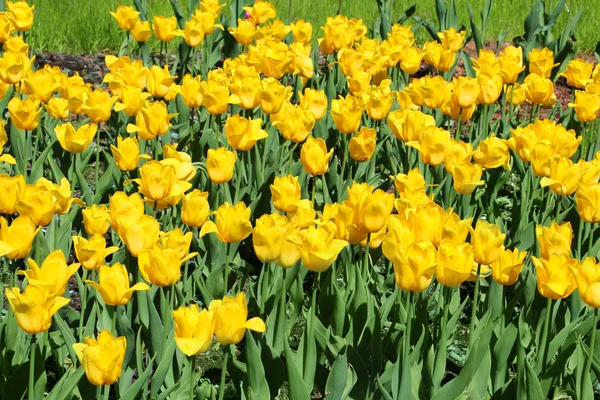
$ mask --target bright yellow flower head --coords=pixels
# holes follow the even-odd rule
[[[297,243],[300,249],[302,256],[302,263],[308,269],[314,272],[322,272],[328,269],[332,263],[336,260],[340,252],[348,245],[347,241],[334,238],[333,232],[322,226],[312,226],[300,231]]]
[[[253,7],[242,7],[250,16],[250,17],[255,24],[258,25],[262,24],[273,18],[275,18],[276,14],[276,10],[274,6],[269,2],[261,0],[254,1]]]
[[[570,267],[573,274],[582,300],[591,307],[596,308],[600,308],[600,269],[597,264],[597,260],[592,257],[588,257],[582,262],[576,263]]]
[[[579,58],[575,58],[568,63],[565,70],[559,75],[565,77],[569,85],[579,89],[585,88],[586,84],[591,81],[594,64],[586,62],[585,60]]]
[[[102,235],[98,234],[94,234],[89,240],[79,236],[73,236],[73,244],[76,256],[78,260],[82,265],[85,268],[89,270],[93,270],[97,269],[104,264],[104,260],[107,256],[116,252],[119,248],[115,246],[106,247],[106,241]]]
[[[67,122],[66,124],[57,125],[55,128],[55,134],[62,148],[67,151],[73,153],[80,153],[86,150],[91,142],[94,140],[98,127],[96,123],[89,124],[85,124],[75,129],[71,123]]]
[[[541,187],[548,187],[555,193],[562,196],[570,196],[577,190],[577,186],[581,176],[583,162],[573,163],[569,158],[563,157],[555,157],[550,160],[550,172],[549,177],[543,177],[540,182]]]
[[[33,5],[29,6],[26,1],[6,1],[6,8],[8,16],[13,25],[15,29],[21,32],[26,32],[30,30],[33,25],[34,21],[34,14],[35,6]]]
[[[471,236],[471,243],[474,249],[474,258],[477,263],[484,265],[490,265],[496,261],[501,253],[504,249],[503,245],[506,234],[501,233],[499,225],[491,224],[484,220],[478,220],[475,228]]]
[[[586,185],[580,185],[576,193],[576,200],[577,210],[581,219],[586,222],[591,223],[596,223],[600,222],[600,184],[596,183]]]
[[[224,113],[227,111],[229,104],[229,99],[230,95],[228,87],[225,83],[210,79],[210,74],[209,79],[200,83],[200,91],[203,97],[203,103],[211,115],[219,115]]]
[[[142,43],[146,41],[150,38],[151,34],[150,24],[148,21],[144,21],[138,20],[134,27],[130,32],[134,40],[140,43]]]
[[[195,18],[191,18],[191,19],[187,21],[184,27],[184,39],[187,45],[191,47],[196,47],[200,45],[204,40],[205,35],[204,31],[204,27],[201,21]]]
[[[116,97],[111,97],[108,92],[101,89],[97,89],[88,93],[84,92],[83,101],[81,108],[84,113],[89,117],[92,122],[99,123],[107,121],[111,115],[111,111],[113,104],[119,99]]]
[[[522,86],[525,93],[525,99],[529,102],[535,104],[539,104],[545,107],[552,107],[556,102],[556,96],[554,92],[554,85],[552,80],[536,74],[531,74],[526,77]]]
[[[316,139],[311,136],[309,136],[303,145],[301,151],[301,162],[303,167],[307,173],[315,176],[324,174],[327,172],[329,165],[329,161],[334,152],[332,148],[328,153],[327,150],[326,145],[324,140],[320,138]]]
[[[481,165],[468,162],[463,162],[452,167],[453,186],[457,193],[464,195],[470,195],[477,187],[485,184],[485,181],[481,180],[483,171]]]
[[[117,146],[111,145],[110,147],[115,163],[120,170],[125,171],[131,171],[136,170],[141,159],[152,159],[148,154],[140,154],[140,147],[137,139],[132,137],[124,139],[119,135],[117,138]]]
[[[503,82],[507,84],[514,84],[517,80],[519,75],[525,68],[523,65],[523,53],[521,47],[507,46],[500,54],[498,58],[498,62]]]
[[[206,167],[210,180],[215,183],[219,184],[228,182],[232,179],[235,165],[237,158],[237,153],[234,151],[228,151],[224,146],[217,149],[208,149],[206,161]]]
[[[285,216],[277,213],[265,214],[257,219],[252,234],[252,241],[256,256],[264,263],[278,260],[280,258],[284,242],[288,232],[292,227]]]
[[[34,220],[28,216],[19,216],[13,220],[10,227],[4,217],[0,217],[0,254],[9,259],[21,259],[26,257],[30,252],[32,247],[33,241],[41,228],[37,226]]]
[[[47,69],[40,69],[32,73],[30,71],[22,82],[22,91],[27,94],[44,102],[49,101],[53,94],[58,88],[60,84],[54,77],[52,72]]]
[[[124,218],[119,222],[119,227],[118,234],[126,246],[130,254],[137,258],[141,251],[151,249],[154,244],[158,241],[160,233],[160,226],[156,219],[148,215],[143,215],[136,220]]]
[[[268,135],[262,128],[262,119],[249,119],[236,115],[228,117],[225,123],[225,132],[227,140],[233,149],[244,151],[251,150],[255,143],[259,140],[266,138]]]
[[[40,226],[47,226],[51,222],[54,215],[58,210],[58,202],[47,189],[34,185],[26,185],[20,193],[16,205],[16,209],[19,214],[29,216]]]
[[[438,33],[438,35],[444,47],[457,53],[462,48],[466,33],[465,30],[458,32],[453,27],[442,32]]]
[[[0,12],[0,43],[5,43],[11,36],[15,29],[7,12]]]
[[[185,74],[183,78],[181,87],[182,91],[182,95],[184,102],[188,107],[193,108],[199,108],[202,104],[202,95],[200,91],[200,84],[201,80],[200,76],[193,77],[189,74]]]
[[[496,261],[492,263],[492,275],[494,280],[499,284],[507,286],[514,285],[519,277],[521,271],[524,265],[524,260],[527,254],[525,251],[520,251],[517,249],[512,250],[506,249],[500,253]]]
[[[165,65],[163,69],[155,65],[151,67],[151,68],[148,74],[147,89],[149,93],[156,98],[162,98],[168,94],[171,86],[174,82],[177,76],[172,76],[167,65]]]
[[[444,160],[446,151],[452,140],[449,132],[441,128],[435,127],[429,127],[422,132],[419,142],[409,142],[406,144],[419,150],[421,158],[427,164],[435,166],[440,165]]]
[[[536,269],[537,287],[540,294],[545,297],[556,300],[567,297],[578,287],[572,270],[577,268],[578,260],[569,258],[567,254],[551,254],[548,259],[532,257],[533,264]]]
[[[140,291],[149,290],[150,288],[147,284],[140,282],[131,287],[129,281],[129,275],[125,266],[120,263],[117,263],[112,266],[102,265],[99,268],[99,283],[88,280],[84,281],[95,288],[101,295],[105,303],[111,306],[126,305],[130,300],[134,291]]]
[[[40,266],[32,259],[26,260],[30,270],[22,271],[18,273],[25,275],[30,282],[41,282],[48,285],[48,291],[52,294],[59,296],[65,292],[67,283],[70,278],[77,270],[81,264],[75,264],[67,265],[66,259],[62,250],[56,250],[48,255],[44,260]]]
[[[225,243],[236,243],[242,241],[252,233],[252,226],[250,222],[250,216],[251,210],[241,201],[234,206],[226,202],[217,209],[216,214],[216,223],[208,220],[202,227],[200,234],[200,238],[209,233],[216,233],[218,240]]]
[[[600,94],[591,93],[586,91],[577,90],[575,93],[575,98],[574,103],[569,103],[568,106],[574,109],[577,116],[577,119],[581,122],[590,122],[596,120],[600,111]]]
[[[336,126],[339,131],[346,134],[353,133],[357,131],[360,125],[362,115],[365,109],[365,104],[361,98],[348,94],[345,98],[341,96],[337,99],[332,100],[330,112]]]
[[[202,192],[198,189],[195,189],[182,198],[182,207],[181,218],[183,223],[188,226],[195,227],[201,227],[208,219],[210,215],[210,207],[208,201],[208,192]]]
[[[109,12],[117,22],[120,28],[128,31],[133,29],[137,21],[139,21],[139,17],[140,12],[136,11],[133,7],[129,6],[118,6],[116,12]]]
[[[182,259],[188,256],[193,236],[192,232],[188,232],[184,234],[180,228],[176,228],[172,230],[165,233],[161,238],[160,242],[160,246],[165,249],[169,248],[177,251]]]
[[[53,286],[41,282],[37,283],[30,283],[21,294],[19,287],[5,288],[5,295],[13,311],[15,317],[20,328],[28,334],[36,334],[46,331],[50,328],[53,316],[59,309],[68,304],[70,300],[64,297],[58,297],[52,292]]]
[[[388,117],[387,123],[398,140],[406,142],[420,141],[422,133],[429,127],[435,127],[435,121],[433,117],[418,110],[397,110],[391,112]]]
[[[43,104],[44,107],[53,118],[60,119],[67,119],[69,116],[69,103],[68,99],[60,98],[56,97],[52,97],[47,104]]]
[[[400,68],[411,76],[420,70],[421,63],[423,58],[425,54],[422,50],[415,46],[412,46],[403,51],[401,55]]]
[[[0,192],[3,194],[0,197],[0,213],[8,215],[16,213],[16,205],[19,195],[26,185],[25,178],[21,175],[10,176],[5,174],[0,174]]]
[[[136,179],[135,182],[139,184],[139,189],[146,199],[156,202],[166,199],[170,194],[177,179],[175,168],[171,165],[164,165],[157,161],[151,160],[144,164],[140,169],[140,179]]]
[[[146,101],[151,94],[143,91],[139,87],[125,84],[120,89],[120,102],[115,103],[115,109],[117,112],[122,111],[129,117],[137,116],[146,103]]]
[[[478,104],[483,104],[490,105],[495,103],[499,98],[502,92],[503,88],[503,78],[499,75],[495,75],[491,76],[483,74],[480,74],[477,78],[480,88],[478,100]]]
[[[168,132],[170,127],[170,120],[178,114],[169,114],[166,105],[163,101],[157,101],[159,102],[148,103],[142,108],[136,118],[136,124],[127,124],[127,133],[136,133],[140,139],[147,140],[151,140]]]
[[[5,50],[9,44],[13,44],[13,42],[9,40],[4,44],[5,52],[0,59],[0,78],[5,84],[14,85],[20,82],[30,70],[30,69],[34,60],[29,58],[26,52],[10,52]]]
[[[290,24],[292,32],[294,38],[294,42],[305,44],[309,43],[312,37],[313,32],[313,28],[311,23],[303,20],[298,20]]]
[[[266,329],[265,323],[258,317],[254,317],[247,321],[248,313],[246,298],[244,292],[239,292],[236,297],[225,296],[222,300],[213,300],[209,306],[209,311],[214,312],[214,319],[215,323],[214,330],[217,341],[221,344],[238,344],[243,338],[247,329],[263,333]]]
[[[553,68],[559,65],[557,62],[555,65],[554,60],[553,53],[550,49],[546,48],[540,49],[533,49],[529,54],[529,70],[530,74],[535,74],[545,78],[550,78]]]
[[[478,146],[473,155],[473,161],[480,165],[484,169],[493,169],[502,166],[505,170],[510,170],[510,152],[505,140],[493,135],[479,142]]]
[[[259,93],[259,102],[261,108],[265,114],[275,114],[279,112],[283,106],[285,101],[290,99],[292,94],[292,88],[289,86],[281,84],[282,83],[273,78],[265,78],[260,82],[261,86],[261,89]]]
[[[355,161],[362,162],[370,160],[374,153],[376,145],[376,131],[370,128],[362,127],[357,134],[350,139],[349,146],[350,157]]]
[[[301,198],[301,189],[297,176],[288,175],[281,177],[275,177],[272,185],[270,185],[271,197],[274,206],[277,210],[288,213],[291,212],[295,212],[298,208],[298,202]]]
[[[553,221],[549,228],[539,225],[536,226],[536,239],[539,244],[541,257],[548,260],[552,254],[563,255],[569,256],[571,252],[571,243],[573,236],[572,228],[570,222],[567,222],[560,225]]]
[[[396,283],[401,290],[417,293],[424,291],[430,284],[437,265],[436,249],[431,242],[419,242],[417,243],[412,243],[404,250],[402,255],[397,260],[393,260],[394,274]]]
[[[452,97],[456,102],[460,108],[468,108],[476,104],[480,94],[480,84],[478,80],[479,79],[462,76],[456,80],[452,94]]]
[[[108,330],[102,330],[98,336],[98,340],[89,337],[85,337],[85,343],[74,343],[73,347],[90,383],[96,386],[111,385],[118,379],[121,373],[127,345],[125,336],[115,338]]]
[[[176,36],[183,36],[183,32],[179,29],[177,29],[177,19],[173,16],[168,18],[161,16],[154,16],[153,20],[152,25],[153,30],[156,37],[159,41],[168,42],[172,41]]]
[[[160,246],[154,246],[150,249],[144,249],[139,252],[138,257],[138,265],[141,273],[145,280],[156,286],[166,287],[174,284],[181,279],[181,265],[186,261],[196,256],[198,253],[191,253],[182,258],[179,251],[171,248],[163,248]]]
[[[9,102],[7,107],[8,109],[11,121],[18,129],[25,130],[34,130],[38,127],[40,113],[41,113],[40,101],[35,99],[32,97],[28,97],[22,102],[19,97],[13,97]]]
[[[451,287],[459,286],[471,276],[471,272],[474,260],[473,248],[471,244],[467,243],[463,243],[456,245],[450,242],[442,242],[439,247],[438,252],[436,274],[436,279],[443,285]]]
[[[256,27],[254,23],[251,19],[245,19],[243,20],[238,18],[238,22],[237,27],[229,27],[228,30],[240,45],[246,46],[252,44],[254,41],[256,33]]]
[[[191,304],[186,307],[181,307],[173,311],[174,328],[177,347],[185,354],[189,356],[206,352],[212,344],[215,324],[214,317],[214,310],[210,311],[204,309],[200,310],[197,304]]]

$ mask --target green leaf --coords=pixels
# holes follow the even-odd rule
[[[155,357],[155,355],[148,363],[148,365],[145,370],[134,382],[119,398],[121,400],[132,400],[137,399],[142,390],[143,386],[145,385],[149,378],[151,372],[153,368],[152,367]]]
[[[153,376],[150,387],[150,393],[152,398],[156,396],[165,382],[165,378],[170,369],[173,367],[173,355],[175,354],[176,344],[172,333],[167,339],[167,343],[163,343],[163,346],[167,346],[165,350],[161,355],[161,359],[157,368]]]
[[[269,390],[269,386],[266,379],[265,372],[261,359],[260,352],[253,337],[253,332],[247,331],[245,338],[246,344],[245,348],[246,356],[246,361],[248,384],[248,388],[252,390],[253,398],[259,400],[263,399],[267,400],[271,398],[271,395]]]
[[[291,400],[305,400],[310,398],[310,393],[312,390],[307,389],[302,376],[299,370],[298,365],[294,359],[299,356],[293,354],[293,353],[286,341],[285,346],[285,360],[288,377],[287,382],[288,380],[289,398]]]

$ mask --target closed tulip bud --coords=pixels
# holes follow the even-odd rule
[[[136,138],[129,138],[123,139],[120,135],[117,138],[117,146],[111,145],[110,147],[115,163],[120,170],[125,171],[131,171],[136,170],[141,159],[152,159],[148,154],[140,154],[139,144]]]
[[[126,305],[130,301],[134,291],[143,291],[151,289],[147,284],[140,282],[130,288],[129,277],[126,267],[120,263],[117,263],[112,266],[103,265],[99,266],[99,283],[88,280],[84,281],[95,288],[101,295],[106,304],[112,306]]]
[[[7,107],[8,109],[11,121],[18,129],[25,130],[33,130],[37,128],[39,121],[39,117],[41,112],[40,101],[35,99],[32,97],[28,97],[23,101],[18,97],[13,97],[9,102]]]
[[[6,1],[6,8],[8,16],[14,27],[14,28],[20,32],[26,32],[30,30],[33,25],[34,19],[34,13],[35,5],[29,6],[26,1],[16,1],[18,2]]]
[[[565,70],[558,76],[564,76],[570,86],[581,89],[585,88],[586,84],[591,81],[592,73],[595,64],[589,63],[582,59],[577,58],[570,61],[567,65]]]
[[[549,177],[543,177],[540,182],[541,187],[548,187],[555,193],[562,196],[569,196],[576,192],[581,173],[582,162],[574,163],[568,158],[564,157],[554,157],[550,162],[550,172]]]
[[[98,336],[98,340],[89,337],[85,337],[85,343],[76,343],[72,345],[84,370],[88,380],[93,386],[111,385],[117,381],[121,374],[124,359],[127,345],[125,336],[115,338],[108,330],[102,330]]]
[[[503,140],[493,135],[481,141],[473,155],[473,161],[480,165],[484,169],[490,169],[497,168],[501,166],[506,170],[510,170],[510,152],[505,140]]]
[[[140,169],[140,179],[133,180],[139,185],[139,189],[146,198],[156,202],[167,198],[171,192],[177,178],[175,168],[171,165],[164,165],[157,161],[151,160],[143,165]]]
[[[596,223],[600,222],[600,184],[596,183],[586,185],[580,185],[576,193],[576,202],[578,214],[583,221],[590,223]]]
[[[10,38],[12,34],[15,29],[9,17],[7,12],[0,12],[0,43],[4,43]]]
[[[309,43],[312,37],[313,32],[313,28],[311,23],[303,20],[299,20],[290,24],[292,32],[294,38],[294,42],[300,43],[307,44]]]
[[[590,122],[596,120],[600,111],[600,95],[584,91],[577,90],[579,91],[575,91],[575,99],[574,103],[569,103],[568,106],[574,109],[577,116],[577,119],[581,122]]]
[[[600,269],[597,264],[597,260],[592,257],[587,257],[583,262],[572,265],[571,270],[574,276],[580,296],[584,303],[594,308],[600,308]]]
[[[425,114],[418,110],[397,110],[391,112],[388,117],[387,123],[398,140],[406,142],[420,141],[422,132],[424,132],[429,127],[435,127],[435,121],[432,115]]]
[[[129,6],[118,6],[116,12],[109,12],[115,19],[122,30],[126,30],[128,31],[133,29],[137,21],[139,21],[139,16],[140,12],[136,11],[133,7]]]
[[[233,149],[244,151],[251,150],[257,141],[268,137],[268,134],[262,128],[262,119],[249,119],[237,115],[233,115],[228,118],[225,123],[225,132],[227,140]]]
[[[134,27],[130,32],[134,40],[140,43],[142,43],[146,41],[150,38],[151,34],[150,23],[147,21],[137,21]]]
[[[327,172],[329,165],[329,161],[334,152],[332,148],[328,153],[327,150],[326,145],[324,140],[320,138],[316,139],[311,136],[309,136],[303,145],[301,151],[301,163],[305,171],[309,174],[315,176],[322,175]]]
[[[21,215],[27,215],[31,217],[38,226],[47,226],[51,222],[54,215],[56,213],[58,204],[50,193],[44,188],[33,185],[26,185],[19,195],[16,205],[17,212]]]
[[[292,175],[288,175],[281,177],[275,177],[273,184],[270,185],[271,197],[275,208],[279,211],[287,213],[294,212],[298,209],[298,202],[301,198],[301,188],[297,177]]]
[[[573,236],[572,228],[570,222],[567,222],[560,225],[553,221],[549,228],[539,225],[536,226],[536,239],[539,244],[541,257],[548,260],[552,254],[563,255],[570,255],[571,251],[571,243]]]
[[[97,124],[85,124],[76,129],[73,126],[69,121],[65,124],[57,125],[55,128],[55,134],[62,148],[71,153],[80,153],[86,150],[91,142],[93,141],[98,128]]]
[[[237,27],[229,27],[228,29],[231,34],[236,40],[240,45],[246,46],[252,44],[254,41],[256,33],[256,28],[254,23],[249,19],[245,19],[243,20],[238,18],[238,22]]]
[[[285,101],[290,99],[292,94],[292,88],[289,86],[281,84],[279,81],[273,78],[266,78],[261,81],[261,89],[259,93],[259,102],[261,108],[265,114],[275,114],[279,112],[283,106]]]
[[[498,259],[499,255],[504,249],[503,243],[506,235],[501,233],[499,226],[490,223],[484,220],[478,220],[475,229],[472,234],[471,239],[471,243],[474,249],[474,257],[476,262],[483,265],[490,265]]]
[[[284,241],[291,226],[286,217],[280,214],[275,213],[271,214],[265,214],[256,220],[252,235],[252,240],[255,253],[258,258],[264,263],[276,261],[280,258]]]
[[[232,82],[229,86],[231,93],[229,100],[231,104],[236,104],[243,109],[251,110],[259,105],[259,93],[261,89],[260,78],[252,73],[237,81]]]
[[[404,254],[397,260],[393,262],[395,280],[398,287],[402,290],[417,293],[423,292],[430,284],[437,265],[436,249],[431,242],[420,242],[418,243],[411,243],[405,250]]]
[[[453,186],[457,193],[464,195],[470,195],[477,187],[485,184],[485,182],[481,179],[483,171],[481,165],[468,162],[464,162],[464,163],[456,165],[452,168]]]
[[[22,294],[18,287],[8,288],[5,289],[5,295],[12,309],[13,313],[20,328],[27,333],[34,335],[48,330],[51,325],[53,315],[61,308],[70,302],[69,298],[59,297],[52,293],[52,285],[45,284],[42,282],[31,282],[25,289]]]
[[[97,89],[88,93],[84,92],[83,101],[81,108],[84,113],[89,117],[92,122],[97,123],[105,122],[110,118],[112,106],[119,99],[116,97],[112,97],[105,91],[101,89]]]
[[[209,79],[209,80],[200,82],[200,91],[203,97],[203,103],[211,115],[219,115],[224,113],[227,111],[229,104],[229,95],[230,95],[228,87],[224,83]]]
[[[139,88],[135,86],[126,85],[121,88],[120,96],[122,101],[115,103],[115,111],[122,111],[128,116],[132,117],[137,116],[146,103],[146,99],[151,96],[151,94],[143,91]]]
[[[155,246],[150,249],[141,250],[138,255],[138,265],[141,273],[145,280],[156,286],[165,287],[173,285],[181,279],[181,265],[186,261],[196,256],[198,253],[191,253],[182,258],[178,250],[167,248],[163,248],[159,246]]]
[[[173,315],[175,338],[176,345],[182,352],[188,356],[193,356],[207,351],[212,343],[215,323],[214,318],[214,311],[209,311],[205,309],[200,310],[197,304],[193,303],[186,307],[181,307],[173,311]]]
[[[16,211],[16,205],[19,195],[26,185],[25,178],[21,175],[12,176],[4,174],[0,174],[0,192],[3,194],[0,197],[0,213],[5,214],[14,214]]]
[[[119,250],[117,246],[106,247],[106,240],[99,234],[95,234],[88,240],[79,236],[73,236],[73,244],[76,256],[81,265],[88,270],[95,270],[105,263],[103,259]]]
[[[148,215],[142,215],[138,220],[124,219],[119,222],[119,236],[125,244],[129,252],[133,257],[137,257],[144,250],[151,249],[154,244],[158,241],[160,233],[160,226],[156,219]]]
[[[356,135],[350,139],[349,148],[350,155],[353,160],[360,162],[362,162],[370,160],[375,150],[376,144],[376,131],[370,128],[362,127]]]
[[[277,114],[272,114],[271,119],[272,125],[275,126],[285,139],[296,143],[300,143],[306,140],[307,137],[314,127],[316,121],[312,112],[301,107],[301,106],[292,104],[287,100]]]
[[[202,192],[198,189],[194,189],[193,191],[183,196],[182,201],[182,206],[181,219],[184,224],[191,227],[201,227],[208,219],[210,215],[210,207],[208,201],[208,192]]]
[[[332,263],[336,260],[340,252],[348,245],[347,241],[334,238],[333,232],[322,226],[311,226],[298,232],[300,233],[296,243],[300,250],[303,265],[308,269],[314,272],[322,272],[328,269]]]
[[[521,271],[524,265],[524,260],[527,254],[525,251],[520,251],[517,249],[511,250],[507,249],[500,253],[498,258],[492,265],[492,276],[495,281],[500,284],[506,286],[514,285],[519,277]]]
[[[199,76],[192,77],[191,75],[187,74],[183,77],[182,86],[182,95],[184,102],[188,107],[193,108],[199,108],[202,104],[202,95],[200,91],[200,84],[201,80]]]
[[[81,264],[75,264],[67,265],[66,259],[62,250],[56,250],[49,254],[44,260],[40,266],[32,259],[26,260],[30,270],[22,271],[18,271],[18,273],[26,276],[29,282],[42,282],[48,286],[48,291],[56,296],[60,296],[65,292],[67,283],[70,278],[79,268]]]
[[[456,102],[460,108],[468,108],[476,104],[479,97],[480,91],[480,85],[478,79],[474,78],[466,77],[459,77],[456,81],[454,89],[452,93],[452,97]]]
[[[406,49],[401,56],[400,67],[402,70],[410,75],[414,74],[420,70],[421,63],[423,58],[425,54],[422,50],[415,46],[413,46]]]
[[[156,37],[159,41],[168,42],[172,41],[176,36],[183,36],[183,32],[177,28],[177,19],[173,16],[168,18],[161,16],[154,16],[152,24],[153,30]]]
[[[361,98],[348,94],[345,98],[341,96],[337,99],[332,100],[331,107],[331,115],[338,130],[342,133],[348,134],[356,132],[358,130],[363,113],[365,109],[365,104]]]
[[[196,47],[200,45],[204,40],[205,35],[204,28],[202,22],[194,18],[192,18],[185,23],[184,30],[184,39],[187,45],[191,47]]]
[[[222,300],[212,300],[209,306],[209,312],[214,312],[214,332],[218,342],[223,345],[239,343],[243,338],[247,329],[262,333],[267,329],[264,323],[259,317],[254,317],[247,321],[248,313],[246,298],[244,292],[239,292],[236,297],[225,296]]]
[[[501,95],[503,87],[503,81],[500,75],[487,76],[489,75],[479,74],[477,80],[480,86],[480,91],[478,99],[478,103],[483,104],[490,105],[495,103]]]
[[[564,254],[551,254],[548,259],[532,257],[533,264],[536,270],[537,286],[539,293],[544,297],[556,300],[567,297],[576,289],[577,284],[572,270],[577,268],[578,260],[569,258],[569,256]]]
[[[409,142],[406,144],[420,150],[421,159],[427,164],[435,166],[440,165],[444,159],[446,150],[451,142],[450,133],[442,128],[432,127],[428,127],[422,134],[419,142]]]
[[[500,73],[505,84],[513,84],[516,82],[519,75],[525,68],[523,65],[523,55],[521,47],[508,46],[499,54],[498,61]]]
[[[453,51],[458,52],[462,48],[466,33],[466,31],[457,32],[455,28],[451,28],[439,33],[438,34],[444,47]]]
[[[47,104],[43,104],[44,107],[53,118],[60,119],[65,119],[69,117],[68,99],[65,99],[56,97],[52,97]]]
[[[10,227],[5,218],[0,217],[0,251],[7,259],[21,259],[26,257],[30,252],[32,247],[33,241],[41,228],[37,226],[32,218],[28,216],[19,216],[13,220]]]
[[[218,184],[229,182],[232,178],[237,157],[237,153],[234,151],[228,151],[225,147],[221,147],[218,149],[208,149],[206,164],[206,168],[211,181]]]
[[[120,226],[122,221],[127,220],[135,221],[144,215],[144,201],[138,193],[134,193],[129,196],[124,192],[115,192],[110,198],[109,203],[109,219],[112,229],[116,232],[120,232]]]
[[[89,236],[97,235],[104,236],[108,230],[109,226],[111,220],[109,211],[106,206],[101,206],[94,204],[90,206],[83,209],[82,212],[84,224],[84,228]]]
[[[443,285],[450,287],[456,287],[460,285],[470,277],[474,259],[473,249],[472,245],[468,243],[464,243],[456,245],[449,242],[442,242],[438,250],[436,274],[436,279]]]
[[[248,237],[252,232],[252,226],[250,222],[250,216],[251,210],[246,206],[244,202],[240,201],[235,206],[226,202],[217,209],[216,214],[216,223],[208,220],[202,227],[200,234],[200,238],[209,233],[216,233],[218,240],[225,243],[236,243],[241,241]]]
[[[554,64],[553,52],[547,48],[540,49],[533,49],[529,54],[529,70],[530,74],[535,74],[545,78],[550,78],[553,68],[559,65],[559,63]]]
[[[545,107],[552,107],[556,101],[556,96],[554,92],[554,85],[551,80],[535,74],[531,74],[526,77],[522,86],[525,93],[525,99],[529,102],[535,104],[539,104]]]

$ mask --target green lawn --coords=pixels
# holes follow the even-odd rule
[[[133,0],[30,0],[36,7],[36,22],[29,39],[31,46],[35,49],[73,53],[94,53],[105,50],[115,50],[123,38],[123,33],[119,31],[116,23],[108,13],[120,4],[131,4]],[[487,31],[487,39],[496,39],[500,33],[509,28],[508,40],[523,33],[523,22],[534,0],[496,0]],[[568,0],[569,10],[572,16],[581,9],[586,9],[576,29],[578,51],[592,51],[600,40],[600,30],[594,27],[596,22],[593,17],[600,12],[600,0]],[[323,25],[327,16],[336,14],[339,0],[293,0],[291,19],[307,19],[315,25],[315,35],[320,33],[319,27]],[[371,27],[378,13],[376,0],[343,0],[343,15],[361,18]],[[416,15],[435,22],[435,0],[395,0],[394,19],[412,4],[417,3]],[[476,15],[480,13],[483,0],[456,0],[460,22],[469,28],[467,3],[471,3]],[[150,15],[173,15],[168,0],[148,0]],[[289,0],[273,0],[282,19],[287,20]],[[563,25],[570,14],[565,10],[559,19],[558,30]],[[423,27],[417,34],[419,42],[429,39]],[[558,1],[548,0],[547,7]],[[229,14],[229,8],[225,7],[224,13]],[[180,0],[182,4],[187,4],[187,0]]]

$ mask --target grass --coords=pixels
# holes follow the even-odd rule
[[[124,37],[109,12],[121,4],[129,5],[133,0],[28,0],[37,7],[35,24],[29,36],[32,49],[70,53],[95,53],[105,51],[116,51]],[[535,0],[496,0],[487,29],[487,40],[495,40],[504,30],[509,29],[508,40],[523,33],[523,22]],[[563,11],[556,28],[557,33],[571,16],[580,10],[585,9],[576,29],[578,51],[592,51],[600,40],[600,30],[595,28],[595,16],[600,9],[599,0],[567,0],[569,11]],[[291,19],[304,19],[313,23],[316,35],[320,34],[320,28],[328,16],[336,15],[339,0],[271,0],[277,8],[280,18],[287,21],[289,3],[292,2]],[[370,28],[378,15],[377,0],[343,0],[342,13],[350,17],[362,18]],[[412,4],[417,3],[416,15],[432,22],[436,21],[435,0],[395,0],[393,20]],[[466,4],[471,2],[477,19],[481,11],[483,0],[455,0],[460,22],[469,28],[469,18]],[[168,0],[148,0],[149,18],[155,15],[174,15]],[[425,29],[421,28],[417,32],[417,40],[421,42],[430,39]],[[548,0],[547,9],[559,0]],[[229,7],[225,7],[224,14],[229,15]],[[180,0],[181,5],[187,4],[187,0]],[[156,49],[158,44],[153,41],[151,45]],[[413,20],[406,23],[414,24]]]

